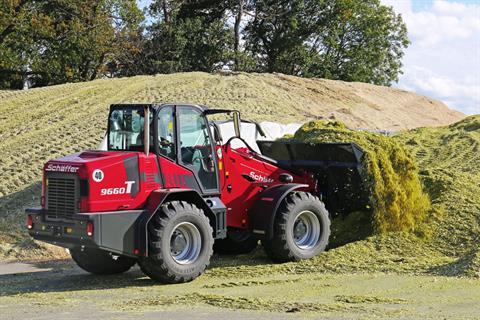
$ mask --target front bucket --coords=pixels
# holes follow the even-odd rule
[[[354,211],[364,211],[368,205],[368,194],[365,189],[363,170],[363,162],[364,152],[359,146],[354,143],[310,143],[291,141],[256,141],[262,154],[277,161],[279,166],[296,170],[306,170],[315,174],[318,184],[320,195],[325,203],[331,215],[336,215],[340,214],[344,215]]]

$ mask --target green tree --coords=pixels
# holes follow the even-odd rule
[[[159,73],[168,73],[190,71],[200,71],[211,72],[221,68],[228,63],[232,56],[231,52],[232,40],[231,29],[227,25],[222,1],[207,0],[203,1],[175,1],[162,0],[151,3],[150,12],[156,20],[148,29],[148,38],[145,42],[142,53],[137,56],[137,66],[141,66],[142,73],[152,74]]]
[[[403,51],[409,44],[406,27],[400,15],[395,14],[391,7],[381,5],[380,0],[282,0],[278,1],[268,0],[256,0],[254,17],[247,25],[245,32],[248,52],[258,60],[257,71],[270,72],[280,72],[294,75],[366,82],[384,85],[388,85],[397,80],[401,72]]]
[[[259,0],[255,1],[254,16],[252,20],[247,24],[245,31],[247,51],[257,58],[258,63],[257,67],[259,72],[279,72],[289,74],[302,75],[305,65],[310,65],[311,56],[307,49],[306,43],[310,37],[316,25],[314,20],[322,16],[322,12],[315,12],[316,4],[317,1],[301,0]]]
[[[31,9],[33,5],[31,0],[15,0],[11,1],[0,1],[0,88],[5,87],[21,87],[27,72],[26,66],[27,60],[27,53],[33,46],[31,38],[22,35],[29,31],[27,26],[33,15]]]
[[[389,85],[393,82],[398,80],[398,75],[401,74],[402,60],[404,54],[403,49],[407,47],[409,43],[406,26],[400,15],[395,14],[392,8],[380,4],[379,0],[367,0],[363,1],[349,0],[331,0],[326,2],[325,19],[309,40],[309,45],[318,55],[314,62],[306,71],[305,75],[350,81],[368,82],[383,85]]]
[[[2,72],[1,80],[4,86],[18,87],[18,80],[28,75],[32,76],[37,85],[92,80],[100,74],[108,73],[108,65],[116,59],[116,55],[131,48],[128,43],[131,36],[141,31],[139,27],[143,17],[134,0],[81,0],[77,1],[61,0],[32,1],[26,0],[12,0],[3,3],[1,8],[2,22],[0,26],[0,68]]]

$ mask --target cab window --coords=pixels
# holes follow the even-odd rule
[[[180,135],[180,148],[181,152],[180,159],[181,163],[190,168],[196,175],[205,189],[217,189],[217,180],[212,146],[210,140],[206,119],[200,110],[192,107],[180,107],[178,111]]]
[[[144,112],[142,108],[127,108],[123,109],[117,109],[112,111],[110,115],[109,121],[108,144],[108,149],[111,150],[139,151],[143,150],[143,138],[144,116]]]
[[[175,145],[174,122],[174,118],[173,107],[163,107],[158,114],[158,142],[159,146],[160,154],[167,157],[171,159],[175,159]]]

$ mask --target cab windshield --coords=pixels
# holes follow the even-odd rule
[[[142,151],[144,148],[143,138],[144,124],[144,111],[142,107],[135,108],[134,106],[129,108],[121,109],[115,109],[110,113],[108,139],[108,149],[111,150],[134,151]]]

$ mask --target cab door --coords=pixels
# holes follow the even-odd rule
[[[203,194],[219,194],[219,181],[217,169],[217,163],[212,139],[207,120],[201,108],[194,106],[175,106],[177,130],[176,129],[177,139],[177,158],[178,164],[186,168],[192,172],[200,185]]]
[[[200,184],[198,182],[192,171],[179,164],[177,154],[178,140],[176,133],[175,106],[170,105],[160,107],[157,115],[156,140],[156,148],[165,188],[180,188],[193,189],[201,192]]]

